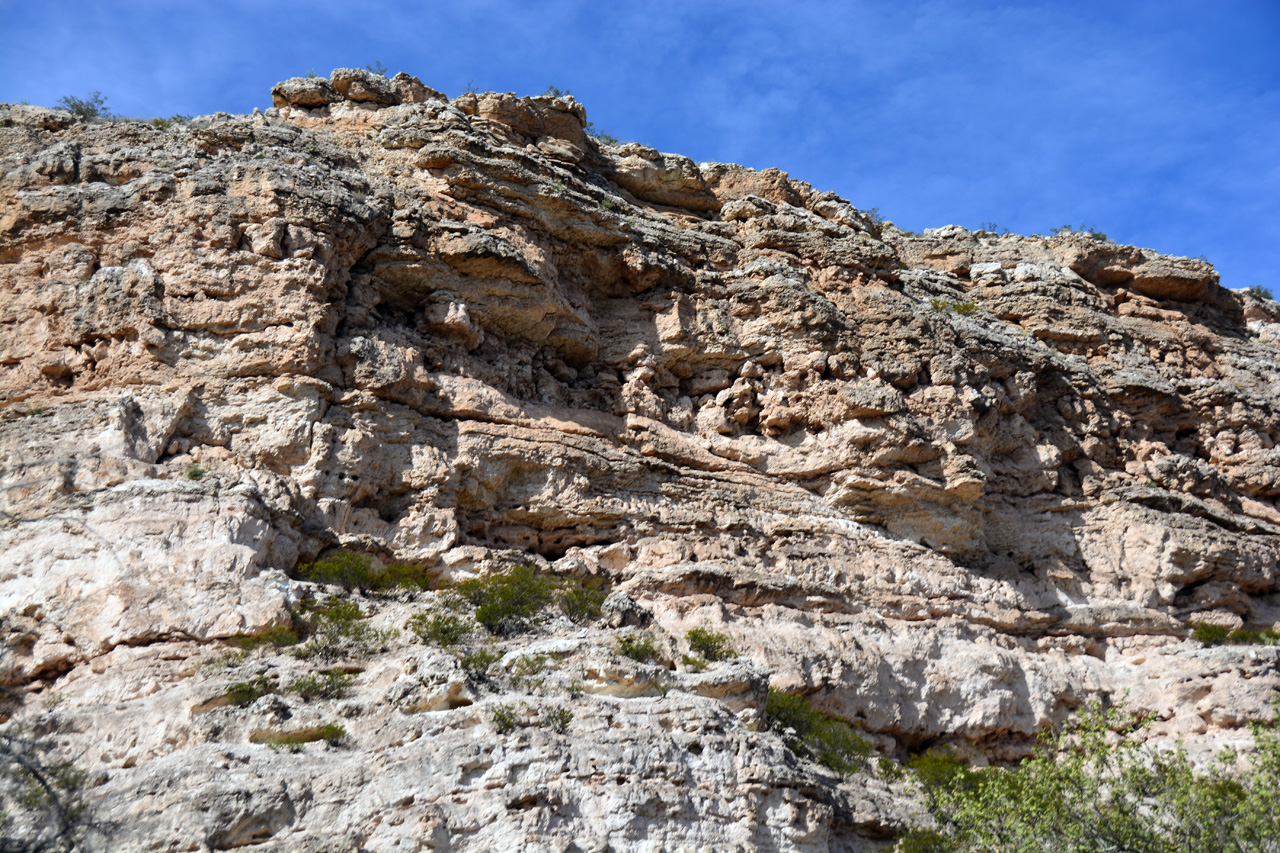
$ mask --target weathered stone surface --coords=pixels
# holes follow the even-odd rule
[[[118,849],[563,849],[876,849],[911,817],[907,793],[865,773],[846,781],[791,754],[762,723],[765,685],[797,692],[862,727],[881,755],[900,760],[925,743],[959,742],[999,760],[1023,755],[1037,733],[1092,699],[1121,699],[1154,717],[1149,736],[1204,751],[1244,741],[1280,684],[1274,647],[1200,648],[1192,623],[1271,628],[1280,618],[1279,308],[1271,301],[1223,290],[1207,264],[1069,234],[1044,239],[946,228],[910,236],[781,172],[702,163],[635,145],[601,148],[585,136],[586,111],[573,99],[472,93],[450,102],[412,78],[341,68],[328,80],[297,77],[272,89],[277,108],[255,117],[209,116],[179,127],[72,121],[67,113],[0,105],[0,620],[0,682],[19,699],[3,710],[12,723],[48,726],[97,779],[91,804],[119,827]],[[409,619],[447,601],[441,591],[354,596],[375,626],[400,634],[320,664],[269,648],[229,659],[218,641],[302,620],[305,600],[333,594],[299,578],[299,567],[340,547],[456,580],[520,563],[609,588],[602,619],[584,626],[548,616],[526,634],[490,638],[497,662],[471,673],[451,653],[419,645]],[[726,634],[740,657],[699,670],[684,637],[695,626]],[[355,676],[349,696],[305,701],[289,686],[332,665]],[[341,723],[346,743],[274,751],[261,740]],[[228,686],[264,676],[281,691],[240,708],[226,698]],[[618,653],[618,637],[640,632],[654,640],[656,660],[636,662]],[[493,714],[510,706],[516,727],[498,732]]]

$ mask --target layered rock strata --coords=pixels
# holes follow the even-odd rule
[[[0,106],[0,549],[0,595],[9,722],[51,730],[91,774],[90,803],[116,827],[115,849],[409,850],[872,849],[912,820],[906,792],[867,774],[849,780],[797,757],[762,727],[765,686],[807,694],[818,707],[858,725],[891,761],[944,742],[996,761],[1022,756],[1035,735],[1094,699],[1120,700],[1155,717],[1148,736],[1205,750],[1243,744],[1280,686],[1276,646],[1201,647],[1191,625],[1274,627],[1280,530],[1280,305],[1222,287],[1211,265],[1073,234],[1023,237],[948,227],[913,236],[778,171],[694,161],[637,144],[602,145],[573,98],[483,93],[448,99],[415,79],[340,68],[328,79],[295,78],[274,87],[274,107],[249,117],[217,114],[165,129],[16,105]],[[227,660],[222,640],[289,624],[307,598],[330,593],[298,578],[298,567],[338,550],[365,554],[375,566],[410,561],[455,581],[517,565],[607,584],[660,644],[659,663],[633,663],[615,652],[620,622],[543,621],[533,632],[496,640],[502,660],[480,676],[405,632],[361,662],[349,698],[308,702],[280,693],[241,708],[217,701],[234,681],[295,681],[309,666],[280,650]],[[699,673],[679,662],[691,627],[724,632],[742,657]],[[440,592],[356,597],[378,626],[401,629]],[[345,744],[274,751],[253,733],[318,725],[341,720]],[[528,654],[545,661],[539,689],[509,677]],[[494,730],[495,707],[521,714],[512,732]],[[573,717],[563,733],[545,722],[563,708]]]

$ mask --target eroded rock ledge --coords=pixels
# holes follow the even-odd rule
[[[1045,239],[944,228],[910,236],[782,172],[692,161],[638,144],[601,145],[574,99],[487,93],[449,99],[413,78],[340,68],[329,78],[294,78],[272,88],[273,108],[251,116],[213,115],[163,130],[132,122],[84,123],[61,111],[0,104],[0,408],[2,681],[16,697],[5,714],[62,731],[66,749],[85,756],[99,806],[132,825],[127,843],[143,848],[322,850],[339,840],[372,849],[675,848],[838,850],[877,846],[910,818],[902,793],[873,778],[844,782],[757,731],[765,682],[861,725],[887,757],[939,742],[963,742],[996,759],[1018,756],[1033,735],[1093,698],[1121,698],[1156,717],[1150,736],[1210,748],[1240,741],[1280,686],[1275,647],[1200,648],[1189,625],[1274,626],[1280,541],[1277,304],[1223,288],[1209,264],[1070,234]],[[202,710],[234,680],[294,677],[304,665],[279,652],[209,669],[218,640],[283,624],[311,590],[295,567],[341,547],[383,562],[413,561],[454,579],[517,564],[606,581],[648,615],[674,661],[689,627],[724,631],[745,658],[700,676],[632,665],[613,652],[617,628],[553,622],[499,645],[503,653],[572,639],[547,655],[575,721],[569,737],[538,726],[545,695],[512,698],[510,681],[466,678],[452,657],[403,639],[362,666],[351,699],[325,704],[274,695],[247,709]],[[343,719],[349,744],[285,754],[248,741],[255,726]],[[431,592],[363,602],[381,625],[399,626],[438,595]],[[529,723],[505,738],[492,731],[488,708],[524,700]]]

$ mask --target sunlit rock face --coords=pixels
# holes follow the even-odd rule
[[[450,100],[413,78],[345,69],[277,84],[266,113],[208,116],[167,128],[0,105],[0,611],[8,724],[42,727],[90,773],[89,803],[119,849],[422,850],[878,849],[912,818],[909,791],[866,772],[848,779],[793,754],[765,724],[766,687],[808,694],[816,706],[860,726],[879,754],[897,762],[924,746],[954,742],[996,761],[1023,755],[1036,734],[1092,700],[1123,701],[1155,718],[1147,736],[1204,751],[1243,743],[1280,685],[1275,646],[1201,647],[1193,623],[1268,629],[1276,623],[1280,477],[1280,306],[1222,288],[1211,266],[1074,233],[1032,238],[947,227],[913,236],[780,172],[693,161],[638,144],[604,145],[573,98],[483,93]],[[409,629],[442,591],[352,594],[383,639],[326,663],[269,647],[230,657],[224,640],[304,620],[308,601],[337,592],[302,579],[299,568],[340,549],[457,581],[519,565],[613,590],[601,619],[576,623],[549,613],[523,633],[492,638],[493,664],[471,670]],[[687,630],[723,632],[740,657],[699,667],[685,661]],[[354,678],[344,696],[305,698],[288,686],[335,665]],[[341,724],[345,738],[272,749],[269,733],[308,731]],[[640,632],[655,640],[657,659],[637,662],[617,653],[618,638]],[[229,686],[263,677],[278,690],[239,707],[225,698]]]

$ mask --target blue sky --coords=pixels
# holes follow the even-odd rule
[[[119,2],[0,0],[0,100],[52,105],[60,96],[101,90],[118,113],[139,116],[240,112],[268,106],[270,85],[287,77],[378,61],[454,96],[468,86],[532,95],[551,85],[572,90],[603,131],[692,157],[779,168],[914,230],[953,223],[973,227],[990,220],[1019,233],[1044,232],[1066,223],[1092,226],[1119,240],[1174,254],[1209,257],[1232,288],[1260,284],[1280,293],[1280,2],[1273,0],[1126,2],[815,2],[560,0],[549,2],[270,2]]]

